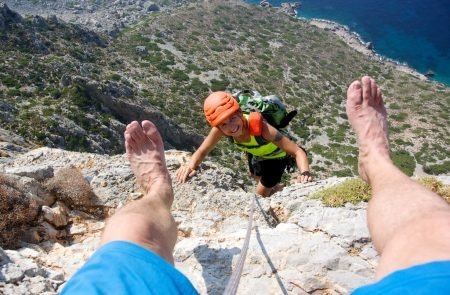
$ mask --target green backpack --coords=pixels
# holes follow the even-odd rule
[[[293,119],[297,113],[296,109],[295,111],[287,112],[286,107],[279,97],[275,95],[263,96],[258,92],[253,90],[244,90],[233,93],[232,95],[238,102],[240,106],[242,111],[247,114],[254,112],[260,112],[266,121],[271,125],[278,129],[285,128],[289,123]]]
[[[289,123],[297,114],[297,110],[287,112],[286,107],[279,97],[275,95],[263,96],[258,92],[254,90],[243,90],[233,93],[232,95],[238,102],[243,113],[248,114],[252,112],[260,112],[264,118],[269,124],[278,129],[285,128]],[[286,158],[287,164],[286,169],[290,174],[296,170],[296,160],[291,156],[289,154]],[[259,144],[263,144],[268,143],[261,137],[255,137]],[[282,131],[283,134],[292,140],[293,139],[286,131]],[[253,157],[247,153],[247,155],[251,160]]]

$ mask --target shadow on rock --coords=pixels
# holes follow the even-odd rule
[[[207,245],[200,245],[194,249],[194,253],[203,270],[202,275],[204,279],[207,290],[207,294],[214,295],[223,294],[223,293],[232,273],[232,262],[233,256],[240,253],[240,249],[236,247],[229,249],[215,249],[211,248]]]
[[[261,236],[258,228],[257,226],[255,227],[256,235],[257,239],[263,253],[271,269],[272,273],[275,277],[280,288],[280,290],[281,294],[286,295],[288,294],[287,290],[283,283],[283,282],[278,274],[278,271],[274,265],[267,251],[261,238]]]

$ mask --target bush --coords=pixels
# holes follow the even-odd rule
[[[18,247],[21,239],[31,224],[37,216],[38,212],[38,204],[29,197],[27,192],[23,189],[17,181],[5,175],[0,174],[0,247],[9,249]]]
[[[319,199],[327,206],[332,207],[336,207],[343,206],[345,203],[350,202],[354,204],[358,203],[362,201],[367,202],[370,198],[371,194],[371,190],[368,184],[367,184],[358,178],[353,178],[355,179],[350,179],[343,182],[334,186],[324,189],[315,193],[310,197],[314,198]]]
[[[2,76],[0,79],[3,84],[8,87],[10,87],[19,88],[20,86],[19,82],[15,79],[9,76]]]
[[[394,151],[392,155],[392,159],[395,165],[403,172],[408,176],[412,176],[414,172],[416,165],[415,159],[414,158],[411,154],[406,151],[402,150],[398,151]]]
[[[81,108],[87,108],[91,106],[97,105],[98,103],[90,97],[84,88],[80,85],[77,84],[67,90],[66,92],[75,105]]]
[[[189,76],[182,71],[183,70],[176,69],[173,73],[171,77],[176,81],[181,82],[185,81],[189,81]]]
[[[211,82],[211,89],[212,91],[216,91],[225,90],[229,84],[230,82],[227,80],[220,80],[212,79]]]
[[[398,114],[394,114],[390,116],[393,119],[399,122],[404,122],[406,119],[408,115],[407,114],[407,113],[402,112]]]
[[[56,197],[56,198],[72,208],[87,207],[93,205],[93,200],[95,196],[88,182],[84,178],[80,171],[75,168],[63,168],[56,173],[56,175],[47,182],[46,185],[47,190]]]
[[[198,78],[193,78],[190,85],[190,89],[196,94],[198,94],[207,93],[209,89],[207,85],[199,80]]]
[[[444,163],[440,164],[428,165],[424,166],[424,171],[429,174],[435,175],[446,174],[450,173],[450,161],[445,161]]]

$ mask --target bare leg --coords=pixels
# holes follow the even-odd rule
[[[143,121],[141,126],[138,122],[134,121],[127,126],[125,133],[125,141],[126,153],[137,182],[144,191],[144,197],[132,202],[121,209],[108,221],[102,237],[102,244],[117,240],[123,240],[132,242],[147,248],[173,264],[173,250],[177,239],[176,225],[170,211],[173,200],[173,194],[171,180],[166,166],[162,140],[155,126],[150,121]]]
[[[272,188],[265,187],[259,180],[259,177],[258,179],[255,191],[256,193],[257,194],[263,197],[269,197],[273,192]]]
[[[450,260],[450,206],[440,197],[409,178],[393,165],[390,157],[387,130],[387,117],[382,98],[381,92],[374,80],[368,77],[363,77],[361,81],[355,81],[348,88],[346,109],[349,120],[357,136],[359,147],[359,175],[372,186],[373,194],[368,206],[368,224],[373,243],[381,256],[377,272],[377,278],[382,278],[393,271],[419,264],[439,260]]]

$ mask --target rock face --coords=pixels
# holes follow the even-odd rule
[[[56,15],[67,22],[78,24],[98,32],[106,32],[114,35],[118,29],[122,28],[135,22],[146,15],[160,11],[162,7],[154,2],[143,0],[135,0],[125,1],[121,0],[111,1],[86,1],[82,0],[68,1],[55,1],[39,0],[35,1],[23,0],[5,0],[4,2],[12,9],[23,15],[34,15],[49,16]],[[185,2],[183,1],[164,1],[166,5],[173,5]]]
[[[289,3],[283,3],[281,4],[280,11],[294,17],[297,15],[297,11],[300,7],[302,5],[298,2],[292,3],[287,2]]]
[[[0,171],[21,181],[27,179],[36,180],[34,191],[41,201],[38,214],[28,231],[29,235],[16,249],[0,248],[0,293],[5,294],[55,294],[62,289],[63,284],[90,256],[97,247],[106,217],[113,213],[115,209],[141,196],[125,157],[78,153],[46,148],[41,148],[12,159],[6,164],[0,165]],[[293,185],[267,199],[256,198],[253,229],[238,294],[345,294],[359,286],[370,282],[373,278],[377,255],[370,242],[365,222],[365,204],[351,205],[341,208],[326,208],[319,201],[308,198],[311,192],[342,181],[334,178],[305,185]],[[201,294],[222,294],[239,257],[247,228],[250,203],[254,195],[245,191],[243,183],[237,180],[233,171],[219,167],[206,161],[201,166],[198,174],[185,184],[174,184],[175,200],[172,213],[178,225],[178,242],[175,249],[175,263],[177,268],[188,276]],[[78,171],[95,196],[86,203],[67,203],[65,199],[52,193],[49,189],[61,173],[69,168]],[[179,165],[188,160],[189,153],[172,150],[166,152],[166,158],[172,178]]]
[[[86,90],[86,94],[101,103],[103,107],[107,109],[117,118],[125,122],[130,122],[133,120],[143,121],[141,120],[151,120],[158,128],[165,142],[167,148],[193,148],[199,146],[203,140],[201,136],[184,130],[168,121],[162,113],[150,106],[141,105],[130,102],[129,98],[133,95],[133,91],[129,87],[108,81],[104,82],[93,81],[79,76],[74,76],[72,81],[82,86]],[[125,126],[121,124],[117,129],[120,129],[120,135]],[[110,142],[121,142],[118,138]],[[108,145],[101,142],[104,146]],[[98,152],[105,152],[101,150]]]
[[[11,11],[5,3],[0,3],[0,31],[5,29],[12,24],[17,24],[22,22],[23,20],[21,16],[17,13],[13,11]]]

